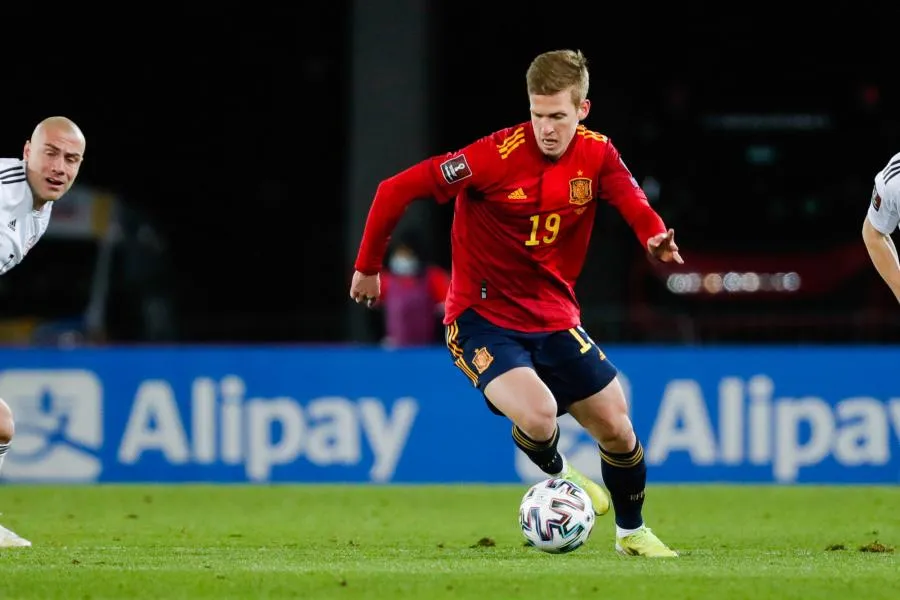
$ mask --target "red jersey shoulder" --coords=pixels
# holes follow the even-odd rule
[[[579,147],[582,159],[591,162],[603,172],[608,172],[621,170],[626,171],[630,177],[631,173],[611,139],[606,135],[587,129],[584,125],[579,125],[576,134],[580,139]]]
[[[585,153],[593,154],[595,153],[599,156],[603,156],[607,153],[611,146],[611,142],[608,136],[588,129],[583,125],[577,125],[576,134],[580,139],[582,143],[581,145]]]
[[[583,125],[578,125],[573,143],[575,148],[573,157],[574,163],[578,166],[579,176],[594,179],[602,170],[609,157],[611,156],[612,144],[607,136],[588,129]]]
[[[506,161],[512,156],[516,154],[527,142],[527,136],[531,134],[530,123],[525,123],[503,129],[492,134],[491,138],[494,148],[493,148],[500,160]]]
[[[481,138],[458,151],[444,157],[437,164],[441,179],[440,183],[448,187],[457,184],[477,188],[488,189],[504,178],[513,162],[509,158],[525,156],[524,147],[530,134],[530,124],[526,123],[496,131]]]

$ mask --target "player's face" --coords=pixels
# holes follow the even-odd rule
[[[25,144],[24,157],[27,163],[28,180],[34,195],[39,199],[45,201],[54,201],[59,199],[70,189],[78,174],[81,165],[85,147],[84,138],[76,132],[64,127],[46,127]]]
[[[590,107],[589,100],[583,100],[580,105],[573,104],[571,88],[552,95],[545,95],[529,94],[532,125],[538,146],[544,155],[552,159],[558,158],[564,153],[574,136],[579,122],[586,117]]]

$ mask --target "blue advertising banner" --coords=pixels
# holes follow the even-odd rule
[[[509,422],[490,413],[466,376],[454,367],[445,349],[401,350],[329,348],[184,348],[152,349],[0,350],[0,395],[16,413],[17,433],[1,474],[6,482],[355,482],[396,483],[534,481],[544,476],[512,445]],[[897,483],[900,479],[900,348],[829,347],[789,348],[679,348],[617,347],[604,349],[622,373],[635,427],[643,442],[652,482]],[[561,450],[588,474],[600,479],[600,464],[595,445],[570,417],[561,418]]]

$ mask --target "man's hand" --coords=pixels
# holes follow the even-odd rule
[[[684,262],[678,251],[678,247],[674,240],[674,229],[670,229],[665,233],[658,234],[648,239],[647,244],[647,248],[650,254],[663,262],[675,262],[682,265]]]
[[[365,302],[368,307],[372,307],[380,296],[381,292],[380,279],[380,274],[367,275],[355,270],[352,280],[350,291],[350,297],[358,303]]]

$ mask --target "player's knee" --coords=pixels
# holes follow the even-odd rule
[[[629,452],[634,446],[636,438],[631,420],[628,414],[627,404],[620,386],[615,382],[604,390],[585,400],[577,403],[570,408],[570,412],[591,434],[601,445],[606,450],[612,452]]]
[[[15,433],[14,426],[14,421],[12,412],[10,408],[2,398],[0,398],[0,444],[5,444],[11,441]]]
[[[631,421],[625,413],[620,415],[616,415],[605,424],[601,440],[599,440],[604,449],[611,452],[621,453],[630,452],[635,444],[636,436]]]
[[[540,441],[548,440],[554,435],[557,424],[557,420],[556,405],[552,403],[543,403],[532,407],[529,411],[522,413],[516,420],[516,424],[527,436],[533,440]]]
[[[613,443],[628,438],[633,432],[633,428],[627,413],[614,410],[607,406],[598,406],[586,414],[582,413],[579,420],[598,440],[604,443]]]
[[[515,368],[495,378],[485,387],[485,395],[496,408],[514,422],[522,432],[532,439],[538,441],[547,440],[554,434],[557,420],[557,404],[552,394],[531,368]]]

